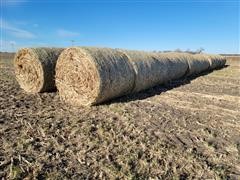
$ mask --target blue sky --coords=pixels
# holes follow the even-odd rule
[[[131,0],[112,1],[108,0],[103,1],[71,0],[67,1],[61,0],[1,0],[1,51],[12,51],[24,47],[50,46],[63,47],[71,46],[71,40],[75,40],[74,45],[85,46],[93,46],[134,49],[143,50],[172,50],[179,49],[185,50],[189,49],[194,50],[203,47],[207,53],[240,53],[239,44],[239,0],[227,0],[223,1],[205,0],[178,0],[158,0]]]

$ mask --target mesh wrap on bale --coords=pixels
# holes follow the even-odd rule
[[[56,87],[54,78],[55,74],[55,68],[58,57],[62,51],[64,49],[60,48],[23,48],[18,51],[15,56],[14,61],[14,66],[16,78],[21,88],[28,92],[34,93],[43,92],[55,91]]]

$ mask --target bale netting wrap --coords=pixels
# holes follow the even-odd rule
[[[55,91],[56,89],[54,77],[55,75],[55,68],[58,57],[62,51],[64,49],[58,48],[23,48],[18,51],[15,56],[14,61],[14,66],[16,78],[21,88],[28,92],[33,93],[44,92]]]
[[[218,55],[208,54],[208,56],[210,63],[210,68],[211,70],[223,67],[224,66],[226,62],[226,58],[220,55]]]
[[[59,91],[60,98],[67,103],[75,106],[90,105],[94,105],[110,99],[130,93],[133,88],[135,75],[132,67],[129,61],[127,56],[123,53],[113,49],[103,48],[72,47],[67,49],[63,51],[58,60],[56,68],[56,84]]]
[[[203,54],[193,54],[195,55],[190,54],[186,54],[186,58],[188,61],[189,68],[188,71],[187,76],[194,75],[196,75],[203,72],[208,70],[210,67],[210,62],[207,56]]]
[[[181,78],[182,77],[187,73],[189,67],[188,66],[188,62],[185,54],[181,53],[170,52],[168,53],[156,53],[155,56],[158,60],[163,61],[165,61],[165,68],[167,72],[167,77],[166,75],[165,81],[169,81]]]
[[[134,70],[135,74],[134,89],[133,87],[132,92],[138,92],[157,85],[166,82],[168,74],[168,64],[166,63],[166,59],[162,58],[162,59],[159,58],[153,53],[141,51],[119,50],[119,51],[124,52],[127,56]]]

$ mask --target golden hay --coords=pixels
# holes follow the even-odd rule
[[[210,62],[210,68],[211,70],[223,67],[224,66],[226,62],[226,58],[223,56],[219,55],[207,54],[208,57]]]
[[[135,73],[135,77],[134,84],[132,92],[138,92],[157,85],[168,81],[175,78],[175,76],[179,76],[177,78],[181,77],[186,71],[188,67],[187,62],[181,61],[173,56],[174,55],[160,54],[147,52],[139,51],[119,50],[126,54],[130,62],[133,67]],[[170,77],[169,74],[173,74]]]
[[[135,76],[134,71],[129,61],[127,56],[123,53],[113,49],[103,48],[97,48],[76,47],[72,48],[69,48],[63,51],[58,60],[56,68],[56,83],[61,99],[66,102],[70,104],[78,106],[83,105],[90,105],[97,104],[104,101],[129,93],[133,88]]]
[[[221,68],[225,66],[226,62],[226,57],[224,56],[219,55],[220,63],[219,68]]]
[[[209,70],[210,66],[210,62],[208,56],[204,54],[186,54],[188,62],[189,69],[188,70],[187,74],[186,74],[187,76],[192,75],[196,75],[202,72]]]
[[[56,90],[55,82],[54,78],[55,74],[55,68],[57,59],[63,49],[59,48],[23,48],[18,51],[15,56],[14,61],[14,66],[16,77],[17,80],[21,88],[28,92],[34,93],[41,92],[51,91]]]
[[[167,75],[165,77],[165,82],[173,80],[178,79],[184,76],[188,70],[188,64],[187,60],[188,56],[185,56],[187,55],[183,53],[169,52],[167,53],[156,53],[154,56],[159,60],[164,62],[164,67],[160,67],[165,69]]]
[[[63,51],[58,60],[56,68],[56,84],[59,91],[59,94],[62,100],[70,104],[78,106],[85,105],[92,105],[100,103],[110,99],[130,93],[140,91],[164,82],[182,77],[186,72],[188,68],[188,64],[183,55],[179,55],[174,53],[165,53],[161,54],[136,51],[118,50],[102,48],[73,47],[75,48],[69,48]]]
[[[197,74],[209,69],[211,61],[214,61],[207,55],[203,55],[201,54],[195,55],[184,53],[158,53],[138,51],[133,51],[117,49],[101,48],[73,47],[65,50],[62,53],[59,57],[56,67],[56,85],[59,91],[60,98],[64,101],[74,106],[89,105],[95,105],[110,99],[134,92],[138,92],[165,82],[183,77],[185,75]]]

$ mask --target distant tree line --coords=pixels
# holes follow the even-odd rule
[[[195,54],[199,54],[203,53],[205,49],[204,48],[200,48],[194,51],[189,49],[185,50],[182,50],[178,48],[179,49],[177,49],[173,51],[169,50],[159,51],[155,50],[152,52],[165,52],[163,53],[171,52],[186,53]]]

